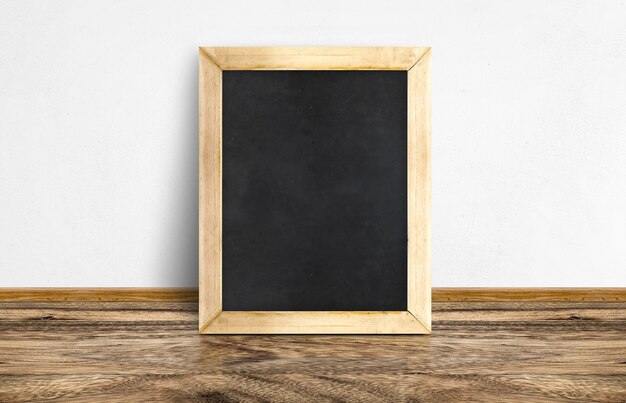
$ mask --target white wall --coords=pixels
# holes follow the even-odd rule
[[[197,46],[202,45],[433,45],[433,286],[626,286],[626,7],[623,1],[472,0],[362,2],[358,1],[253,1],[61,0],[3,0],[0,4],[0,287],[67,286],[193,286],[197,284]]]

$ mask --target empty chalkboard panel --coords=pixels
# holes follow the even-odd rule
[[[407,311],[407,71],[306,71],[222,71],[222,310],[227,311]]]

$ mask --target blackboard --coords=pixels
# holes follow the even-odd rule
[[[407,311],[407,71],[235,71],[222,71],[222,307],[224,311]]]
[[[430,251],[430,71],[431,49],[427,47],[200,47],[199,60],[199,334],[429,334],[431,330]]]

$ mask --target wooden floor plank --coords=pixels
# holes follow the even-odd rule
[[[250,336],[201,336],[197,334],[197,302],[0,302],[0,401],[316,401],[481,401],[562,401],[615,402],[626,401],[626,302],[447,302],[433,304],[433,334],[429,336],[304,336],[282,335]]]

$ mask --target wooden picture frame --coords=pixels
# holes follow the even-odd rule
[[[431,52],[430,47],[199,47],[199,317],[199,334],[429,334],[431,330],[431,281],[430,230],[431,170],[430,166],[431,118],[430,72]],[[408,264],[407,311],[222,311],[222,70],[407,70],[408,95],[407,154],[408,234],[407,260]]]

